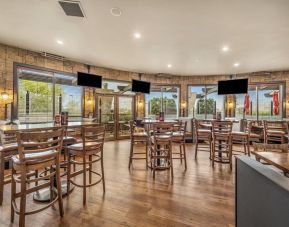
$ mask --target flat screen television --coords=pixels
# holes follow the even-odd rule
[[[236,79],[234,80],[230,80],[218,81],[218,95],[222,95],[237,94],[244,94],[248,92],[248,79]]]
[[[80,86],[92,87],[97,88],[101,88],[102,86],[102,76],[91,74],[80,72],[78,72],[77,75],[77,85]]]
[[[131,91],[134,92],[146,93],[150,93],[150,82],[148,82],[137,80],[132,80],[132,87]]]

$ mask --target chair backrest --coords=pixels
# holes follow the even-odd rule
[[[51,156],[47,155],[44,157],[47,159],[51,158],[60,153],[62,148],[63,134],[64,133],[62,128],[53,128],[55,129],[45,130],[32,130],[28,132],[26,131],[21,132],[21,131],[16,133],[17,137],[18,149],[19,153],[20,161],[23,162],[36,159],[33,153],[41,153],[45,154],[47,152],[53,150],[57,152],[52,153]]]
[[[213,121],[212,124],[212,128],[213,138],[217,138],[217,136],[220,140],[222,136],[225,139],[229,139],[231,136],[232,131],[232,127],[233,123],[230,121]]]
[[[275,152],[279,152],[288,153],[288,144],[267,144],[253,143],[253,147],[255,152],[261,152],[266,151]]]
[[[87,142],[104,142],[105,136],[105,125],[99,125],[95,126],[82,126],[82,138],[84,143]]]
[[[163,134],[170,135],[171,135],[173,131],[173,124],[171,123],[167,123],[163,122],[161,123],[153,124],[153,134],[154,136],[161,135],[165,135]]]
[[[268,130],[274,130],[286,132],[287,130],[286,122],[284,121],[273,121],[265,120],[263,121],[265,134]]]
[[[14,132],[12,133],[0,133],[0,145],[5,145],[15,143],[17,143],[16,133]]]

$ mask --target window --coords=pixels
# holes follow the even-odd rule
[[[160,112],[164,112],[165,116],[165,118],[171,119],[176,118],[178,118],[179,108],[179,87],[172,86],[152,85],[150,94],[146,94],[145,97],[145,106],[146,111],[145,115],[146,117],[155,118],[156,114],[159,114]]]
[[[198,119],[212,119],[214,114],[217,112],[221,112],[223,117],[224,115],[224,97],[226,96],[218,95],[217,92],[217,86],[215,85],[196,85],[194,86],[189,86],[188,89],[189,94],[188,97],[189,97],[188,102],[188,111],[189,117],[194,117]]]
[[[207,85],[196,85],[188,87],[188,108],[189,117],[194,117],[200,119],[211,119],[216,112],[221,112],[223,117],[234,117],[238,119],[246,118],[247,119],[271,120],[282,119],[283,115],[283,100],[284,84],[279,82],[280,83],[267,83],[249,84],[247,98],[248,104],[248,108],[245,112],[245,94],[240,94],[224,96],[217,94],[217,86]],[[225,112],[226,107],[229,111]]]
[[[63,112],[69,112],[69,121],[76,121],[81,119],[82,115],[82,87],[76,86],[76,76],[71,74],[59,73],[35,69],[21,66],[17,67],[18,85],[18,118],[21,123],[53,122],[54,115]]]

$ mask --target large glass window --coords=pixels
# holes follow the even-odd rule
[[[150,94],[146,94],[145,99],[145,109],[146,111],[145,116],[151,118],[155,118],[156,114],[159,114],[160,112],[164,112],[165,116],[165,118],[170,119],[178,118],[179,114],[179,89],[180,88],[173,86],[152,85]]]
[[[211,119],[214,113],[221,112],[223,117],[228,117],[224,115],[229,113],[230,117],[234,117],[238,119],[257,119],[261,120],[268,119],[281,119],[283,115],[283,101],[284,83],[260,83],[256,84],[250,84],[248,87],[248,94],[242,94],[232,95],[226,99],[226,96],[217,95],[217,86],[205,85],[196,85],[188,87],[188,109],[189,117],[194,117],[200,119],[204,118]],[[229,108],[230,110],[225,113],[225,108]],[[245,102],[247,106],[245,109]]]
[[[217,86],[215,85],[197,85],[195,86],[189,86],[188,88],[189,92],[188,107],[188,111],[189,117],[194,117],[198,119],[212,119],[214,114],[217,112],[221,112],[223,117],[224,115],[224,97],[226,96],[218,95],[217,92]]]
[[[82,116],[82,87],[76,86],[76,75],[61,73],[56,73],[49,71],[39,70],[27,67],[21,67],[17,67],[18,85],[18,120],[22,123],[52,122],[55,114],[63,112],[68,112],[70,121],[80,120]]]

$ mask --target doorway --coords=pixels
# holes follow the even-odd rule
[[[102,94],[98,94],[96,97],[96,110],[98,122],[105,124],[106,128],[106,138],[111,140],[118,139],[124,139],[130,137],[130,132],[129,121],[134,119],[135,111],[135,97],[130,95],[124,95]]]

